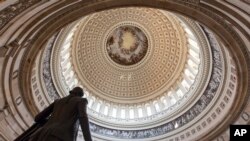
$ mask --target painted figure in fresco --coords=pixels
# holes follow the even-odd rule
[[[48,119],[47,123],[32,135],[30,140],[33,141],[75,141],[77,137],[78,128],[80,123],[82,131],[85,141],[92,141],[89,125],[88,117],[86,112],[87,104],[88,103],[87,99],[81,97],[85,94],[84,93],[81,87],[76,87],[72,90],[71,90],[69,95],[61,99],[57,100],[44,110],[35,117],[35,122],[39,123],[40,122],[44,122],[48,117]]]

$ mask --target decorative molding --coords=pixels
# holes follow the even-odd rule
[[[42,73],[43,77],[40,79],[43,79],[45,86],[49,96],[52,99],[50,100],[54,100],[60,98],[60,96],[57,91],[52,80],[53,77],[52,76],[50,70],[51,72],[51,56],[53,44],[55,43],[56,39],[58,34],[55,34],[48,43],[43,54],[44,56],[43,63],[41,69],[42,69]]]
[[[18,2],[12,5],[11,5],[0,11],[0,29],[4,29],[4,26],[7,24],[18,15],[26,10],[30,7],[41,1],[42,0],[19,0]]]
[[[6,53],[7,53],[8,49],[5,45],[4,47],[0,47],[0,57],[5,57]]]

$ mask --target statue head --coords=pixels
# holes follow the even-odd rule
[[[80,87],[77,87],[73,88],[70,92],[69,91],[70,95],[80,96],[81,98],[84,94],[83,89]]]

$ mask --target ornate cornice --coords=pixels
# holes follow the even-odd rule
[[[24,0],[19,0],[18,2],[12,5],[11,5],[0,11],[0,30],[1,28],[0,32],[4,29],[4,25],[5,27],[9,22],[20,14],[22,13],[32,6],[42,1],[43,0],[28,0],[30,1]]]

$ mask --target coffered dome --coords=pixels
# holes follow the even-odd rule
[[[72,63],[81,84],[94,94],[103,99],[121,103],[136,103],[155,98],[175,85],[177,80],[181,78],[181,72],[183,72],[187,59],[187,39],[184,34],[184,30],[179,21],[173,16],[167,13],[163,13],[158,10],[142,8],[121,8],[119,9],[103,11],[89,16],[79,24],[75,32],[72,45]]]

